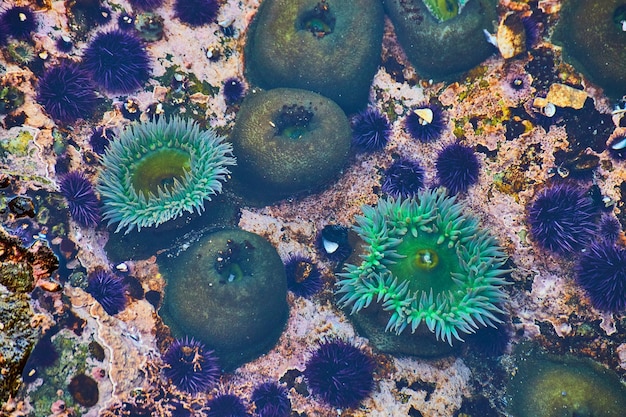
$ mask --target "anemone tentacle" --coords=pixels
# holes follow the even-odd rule
[[[204,209],[204,202],[222,191],[222,182],[227,179],[229,172],[228,166],[235,164],[231,146],[211,130],[201,130],[195,122],[174,117],[170,121],[162,117],[157,121],[132,125],[110,144],[102,159],[103,168],[97,185],[105,207],[103,217],[109,224],[118,223],[116,233],[125,228],[128,232],[135,228],[157,226],[186,212],[201,214]],[[158,162],[159,167],[150,166],[151,157],[155,166]],[[147,168],[142,170],[142,164],[147,164]]]
[[[337,293],[342,295],[338,303],[345,307],[352,306],[352,315],[376,302],[392,314],[385,329],[400,334],[408,327],[414,332],[422,322],[440,339],[452,344],[453,339],[462,341],[460,333],[472,333],[481,326],[494,326],[501,321],[495,316],[503,312],[500,307],[507,297],[501,286],[508,284],[502,276],[511,271],[505,270],[506,255],[493,236],[481,228],[477,219],[465,213],[465,206],[446,194],[442,189],[422,191],[415,198],[381,199],[375,207],[363,206],[363,215],[357,216],[354,229],[360,236],[365,249],[359,265],[347,264],[338,276]]]

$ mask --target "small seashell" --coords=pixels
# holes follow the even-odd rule
[[[223,19],[218,22],[218,25],[222,27],[227,27],[231,25],[234,21],[234,16],[230,16]]]
[[[434,117],[434,113],[433,112],[430,108],[426,107],[426,108],[415,109],[414,112],[421,120],[424,124],[428,124],[432,123]]]
[[[324,249],[328,254],[332,254],[333,253],[339,248],[339,244],[337,242],[333,242],[326,239],[323,239],[323,245]]]
[[[542,113],[547,117],[551,117],[550,118],[554,116],[556,112],[556,106],[552,103],[548,102],[542,109]]]
[[[625,148],[626,148],[626,137],[623,138],[623,139],[611,145],[611,148],[615,150],[621,150]]]
[[[116,269],[121,272],[128,272],[128,267],[125,263],[121,263],[116,266]]]

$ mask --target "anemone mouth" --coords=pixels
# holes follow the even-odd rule
[[[103,168],[100,175],[97,188],[101,195],[104,206],[103,218],[110,224],[118,223],[116,233],[126,227],[126,233],[135,228],[157,226],[186,212],[202,212],[205,200],[211,200],[211,196],[221,192],[222,183],[229,175],[228,165],[235,165],[235,159],[232,155],[232,147],[211,130],[201,131],[198,125],[192,121],[174,118],[168,121],[163,117],[156,121],[132,125],[115,140],[111,141],[102,159]]]
[[[617,28],[619,32],[626,34],[626,2],[615,9],[613,15],[613,21]]]
[[[186,173],[191,170],[191,161],[190,154],[177,149],[160,149],[142,158],[135,166],[131,168],[131,180],[133,188],[139,193],[141,192],[146,196],[157,196],[165,190],[169,192],[173,191],[176,187],[176,182],[180,182],[184,181]]]
[[[355,228],[366,248],[361,265],[346,265],[338,285],[338,293],[343,294],[340,303],[344,306],[352,305],[352,314],[376,302],[392,314],[386,328],[399,334],[409,326],[413,333],[422,322],[439,338],[452,344],[452,339],[462,340],[458,332],[472,333],[480,326],[494,326],[501,321],[494,314],[503,313],[500,308],[506,296],[501,287],[507,283],[502,276],[507,272],[503,267],[506,257],[494,238],[479,226],[476,218],[463,213],[465,207],[440,189],[423,191],[411,199],[381,199],[376,207],[363,206],[363,216],[358,216]]]
[[[336,21],[336,19],[331,11],[328,3],[324,0],[322,0],[311,10],[306,11],[302,13],[298,20],[298,29],[311,32],[316,38],[322,38],[334,32]]]
[[[293,140],[302,139],[311,129],[311,124],[314,117],[313,111],[308,107],[296,104],[294,104],[289,106],[285,104],[273,119],[273,124],[276,129],[276,136],[281,136]]]

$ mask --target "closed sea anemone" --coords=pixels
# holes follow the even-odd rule
[[[350,408],[358,406],[360,402],[369,396],[374,386],[373,375],[375,364],[372,358],[361,349],[345,341],[338,339],[322,341],[306,363],[304,373],[308,389],[313,394],[331,406],[341,408]]]
[[[382,192],[394,198],[402,197],[404,198],[413,197],[418,194],[419,190],[424,187],[425,170],[417,160],[401,157],[393,162],[383,173]]]
[[[91,183],[83,173],[78,171],[71,171],[62,177],[60,183],[60,191],[67,203],[71,217],[80,225],[84,227],[96,227],[100,220],[100,204]]]
[[[236,163],[231,155],[232,147],[211,130],[201,130],[195,122],[174,117],[169,120],[162,116],[158,120],[132,125],[120,134],[119,138],[111,142],[102,158],[102,169],[97,187],[104,204],[103,218],[111,224],[118,223],[116,233],[120,230],[156,226],[180,216],[185,212],[202,212],[205,200],[210,200],[211,196],[221,192],[222,185],[229,173],[228,166]]]
[[[92,76],[96,83],[109,93],[130,93],[135,91],[148,81],[151,70],[151,61],[147,51],[141,41],[131,33],[117,30],[99,33],[90,43],[83,55],[83,66]]]
[[[432,104],[428,104],[409,111],[404,120],[404,125],[405,129],[413,139],[423,142],[432,142],[439,138],[446,127],[447,121],[443,111],[439,106]]]
[[[591,199],[583,189],[567,183],[558,183],[541,190],[529,206],[527,218],[532,238],[542,247],[561,255],[571,253],[580,249],[587,243],[592,236],[596,228],[594,221],[596,210]]]
[[[205,25],[214,22],[217,16],[219,10],[220,4],[218,0],[176,0],[174,4],[174,11],[177,18],[190,26],[195,27]]]
[[[227,393],[217,395],[207,402],[209,410],[206,414],[207,417],[249,417],[250,415],[247,411],[246,407],[241,398],[233,394]]]
[[[358,113],[351,118],[352,136],[352,143],[357,149],[371,152],[381,150],[387,145],[392,131],[390,123],[387,117],[377,108],[369,105],[366,109]]]
[[[602,240],[588,245],[580,257],[576,269],[577,282],[586,292],[595,308],[614,313],[626,311],[626,248],[612,242]]]
[[[468,147],[457,142],[449,145],[442,149],[437,156],[436,165],[437,177],[440,185],[446,187],[449,193],[454,194],[465,192],[478,181],[480,170],[480,164],[477,157],[472,148]]]
[[[216,384],[220,377],[220,367],[216,358],[212,350],[208,350],[203,344],[191,338],[186,337],[182,339],[176,339],[170,346],[162,358],[165,365],[164,370],[164,374],[168,380],[172,382],[180,390],[194,394],[201,392],[205,392],[214,385]]]
[[[105,311],[110,315],[115,315],[126,308],[126,286],[120,278],[108,271],[102,269],[98,269],[88,275],[88,283],[86,291],[93,296],[95,300],[99,302]]]
[[[37,22],[35,14],[30,8],[23,6],[15,6],[4,11],[0,17],[0,31],[1,31],[17,39],[26,39],[30,37],[31,33],[35,31],[37,27]]]
[[[95,112],[100,100],[95,92],[95,88],[88,73],[79,68],[75,63],[64,62],[59,65],[48,69],[40,79],[37,85],[37,100],[53,119],[64,124],[70,124],[80,119],[86,119],[92,116]]]
[[[310,259],[301,255],[293,255],[286,260],[285,265],[285,270],[287,278],[287,286],[289,290],[297,296],[308,298],[319,292],[323,286],[322,275],[317,265]]]
[[[291,403],[288,397],[287,390],[284,386],[274,382],[264,382],[254,388],[251,396],[251,400],[254,404],[256,409],[256,413],[260,417],[289,417],[291,412]]]
[[[480,226],[476,218],[464,212],[466,207],[440,189],[422,191],[414,198],[406,199],[381,198],[375,207],[363,206],[363,215],[357,217],[354,229],[361,238],[361,264],[346,264],[336,291],[343,296],[339,301],[344,307],[352,306],[352,315],[366,308],[374,301],[391,314],[385,330],[401,334],[408,326],[414,334],[422,321],[438,340],[445,340],[452,346],[453,339],[462,340],[460,333],[472,333],[481,326],[493,326],[501,321],[495,315],[504,313],[499,307],[507,297],[503,291],[506,256],[494,237]]]

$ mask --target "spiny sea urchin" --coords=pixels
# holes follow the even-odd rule
[[[116,232],[126,228],[127,232],[135,228],[157,226],[186,212],[203,212],[204,201],[221,192],[222,183],[229,173],[228,166],[235,164],[231,146],[211,130],[201,130],[195,122],[175,117],[169,120],[162,116],[158,120],[132,125],[111,142],[102,159],[103,166],[97,187],[104,204],[103,218],[110,223],[119,223]]]
[[[353,116],[350,121],[352,129],[352,144],[360,150],[372,152],[383,149],[387,144],[392,133],[392,129],[388,118],[377,108],[369,105],[366,109]]]
[[[254,404],[256,409],[256,413],[260,417],[289,417],[291,410],[291,404],[286,387],[273,381],[268,381],[260,384],[255,387],[251,396],[251,400]]]
[[[425,171],[418,160],[402,157],[393,162],[383,173],[384,178],[381,186],[382,192],[395,198],[401,197],[405,198],[414,197],[424,185],[425,179]]]
[[[626,248],[610,241],[604,240],[590,244],[580,257],[576,270],[578,283],[584,288],[592,302],[593,306],[603,311],[616,312],[626,311]]]
[[[170,346],[167,351],[163,356],[163,360],[165,364],[164,371],[165,376],[169,380],[181,390],[194,394],[199,392],[203,392],[207,390],[219,380],[220,374],[220,368],[217,360],[212,350],[208,350],[202,343],[197,341],[192,338],[185,337],[184,339],[176,339]]]
[[[473,149],[460,143],[456,142],[445,146],[438,154],[436,164],[437,177],[441,186],[447,187],[449,194],[456,194],[465,192],[473,185],[477,183],[480,173],[480,163]]]
[[[562,255],[574,252],[582,248],[593,235],[596,228],[594,220],[597,214],[593,202],[584,189],[568,183],[558,183],[541,190],[530,205],[528,211],[528,221],[532,238],[542,247],[551,251]]]
[[[80,225],[84,227],[96,227],[100,220],[100,203],[94,191],[93,186],[89,180],[82,172],[76,171],[72,171],[62,177],[59,186],[62,196],[66,199],[71,217]]]
[[[333,339],[320,342],[318,349],[313,352],[305,366],[304,374],[309,390],[324,401],[334,407],[355,407],[370,394],[373,388],[373,373],[375,366],[373,359],[361,349],[341,339]]]
[[[314,261],[302,255],[297,254],[289,257],[285,262],[285,270],[287,278],[287,286],[289,290],[297,296],[308,298],[319,292],[323,287],[323,283],[321,271]]]
[[[471,333],[481,326],[493,326],[501,321],[496,317],[506,296],[501,287],[506,283],[502,276],[508,271],[503,268],[506,256],[494,237],[479,226],[477,218],[464,213],[465,207],[440,189],[422,191],[413,199],[380,199],[375,207],[363,206],[363,216],[357,216],[357,224],[354,228],[361,238],[362,261],[360,265],[347,264],[338,283],[338,293],[343,295],[339,302],[345,307],[352,305],[353,314],[375,302],[391,313],[386,329],[400,334],[409,326],[413,333],[422,322],[440,339],[452,344],[453,339],[462,340],[459,332]]]
[[[106,312],[110,315],[115,315],[126,308],[126,287],[121,279],[115,275],[103,269],[98,269],[88,275],[88,283],[86,291],[94,297],[101,305]]]
[[[404,119],[404,127],[411,137],[422,142],[431,142],[437,140],[446,128],[447,120],[443,110],[439,106],[432,104],[426,104],[410,111]]]

